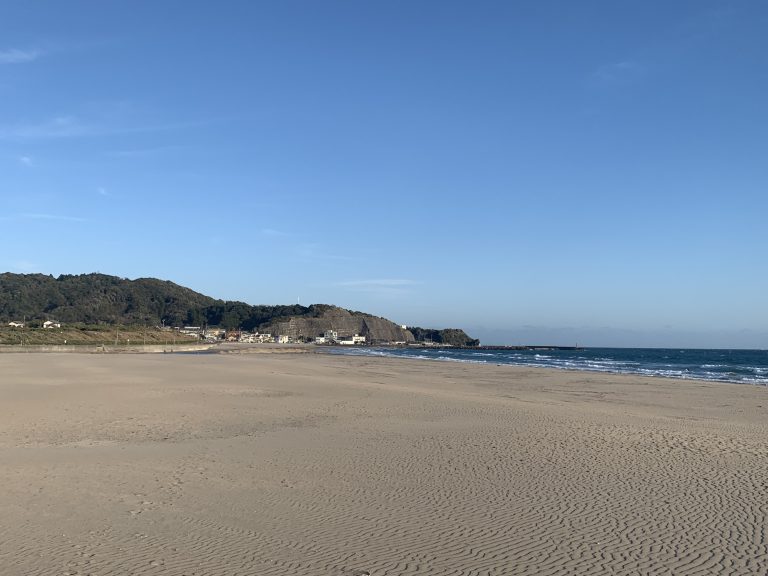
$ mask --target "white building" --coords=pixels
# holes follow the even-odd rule
[[[58,322],[48,320],[43,323],[43,328],[46,329],[60,328],[61,324]]]
[[[332,330],[328,330],[324,332],[323,337],[324,337],[326,342],[334,342],[338,339],[338,335],[337,331]]]
[[[22,328],[24,327],[24,323],[20,322],[12,321],[8,323],[8,326],[13,327]]]

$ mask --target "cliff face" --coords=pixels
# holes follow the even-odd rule
[[[414,335],[409,331],[386,319],[333,307],[327,307],[318,317],[295,317],[285,321],[279,321],[267,323],[259,328],[259,332],[269,332],[275,335],[288,335],[295,339],[302,338],[313,338],[320,335],[329,330],[336,331],[340,337],[347,337],[356,334],[365,336],[368,343],[385,342],[414,342]]]
[[[470,338],[463,330],[457,329],[445,329],[441,330],[431,329],[426,329],[418,327],[408,327],[409,331],[414,335],[416,341],[421,342],[431,342],[435,344],[440,344],[452,346],[470,347],[479,346],[480,340]]]

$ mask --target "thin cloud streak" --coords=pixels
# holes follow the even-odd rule
[[[95,123],[84,121],[73,115],[63,115],[38,123],[19,124],[11,126],[0,126],[0,140],[50,140],[71,138],[94,137],[117,134],[137,134],[170,131],[201,126],[206,122],[185,122],[162,124],[152,124],[133,126],[110,125],[109,121],[100,123]]]
[[[122,150],[113,150],[104,152],[105,156],[116,158],[137,158],[157,156],[167,153],[186,149],[188,146],[176,145],[172,145],[168,146],[162,146],[145,148]]]
[[[360,280],[340,282],[336,285],[343,287],[369,287],[373,288],[415,286],[421,283],[412,280],[404,279],[369,279],[367,280]]]
[[[366,280],[360,280],[348,281],[336,283],[336,286],[350,292],[364,293],[381,297],[391,297],[402,296],[411,293],[412,288],[422,283],[413,280],[405,279],[368,279]]]
[[[12,216],[0,217],[0,220],[5,221],[22,221],[31,220],[54,221],[77,222],[84,222],[88,221],[84,218],[65,215],[40,213],[25,213]]]
[[[40,269],[39,265],[31,261],[27,260],[15,260],[7,263],[4,267],[9,269],[11,272],[26,273],[36,272]]]
[[[286,237],[290,235],[285,232],[269,228],[265,228],[261,230],[261,235],[268,237]]]
[[[7,140],[27,140],[50,139],[66,138],[83,136],[93,133],[94,129],[84,124],[74,116],[58,116],[46,121],[39,123],[21,124],[10,127],[0,127],[0,139]]]
[[[646,67],[638,62],[626,60],[601,66],[593,73],[593,77],[600,82],[610,84],[621,84],[634,82],[640,80],[645,73]]]
[[[335,254],[332,254],[325,252],[322,246],[317,244],[308,243],[300,245],[295,248],[295,253],[299,258],[308,260],[331,261],[359,261],[361,258]]]
[[[38,50],[26,50],[13,48],[1,51],[0,52],[0,64],[18,64],[31,62],[39,58],[42,53]]]

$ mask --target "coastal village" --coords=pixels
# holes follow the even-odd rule
[[[235,330],[227,330],[219,328],[204,328],[196,326],[186,326],[176,330],[189,336],[196,336],[201,340],[213,343],[219,341],[250,343],[275,343],[282,344],[307,343],[348,346],[363,345],[367,343],[366,336],[356,334],[346,335],[334,330],[326,330],[320,335],[304,337],[295,337],[285,334],[274,335],[269,333],[264,333]],[[398,344],[405,344],[405,341],[388,343],[393,345]]]
[[[178,327],[158,326],[157,329],[165,332],[176,333],[195,338],[208,343],[228,342],[233,343],[264,344],[268,343],[287,344],[308,343],[320,345],[357,346],[375,343],[370,341],[367,336],[356,333],[348,334],[335,330],[326,330],[317,335],[296,337],[288,334],[281,334],[261,333],[257,331],[235,330],[213,327],[189,326]],[[61,328],[62,322],[47,320],[37,327],[47,330]],[[7,326],[13,329],[23,329],[28,326],[26,321],[10,321]],[[405,345],[410,343],[403,340],[397,341],[376,341],[376,345]],[[407,326],[401,325],[402,330],[407,330]]]

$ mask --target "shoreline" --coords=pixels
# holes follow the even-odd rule
[[[743,378],[705,377],[696,374],[649,373],[640,369],[632,370],[613,368],[598,368],[590,366],[562,366],[523,361],[509,362],[503,358],[496,360],[484,360],[469,358],[454,358],[446,356],[433,357],[423,356],[424,352],[443,352],[448,354],[454,351],[478,350],[453,347],[401,348],[414,354],[398,354],[388,347],[372,347],[318,346],[313,344],[239,343],[185,343],[173,345],[150,344],[144,345],[90,345],[84,344],[62,345],[0,345],[0,355],[17,354],[170,354],[191,355],[200,354],[241,355],[264,354],[314,354],[334,356],[419,360],[478,365],[516,366],[525,368],[551,370],[567,373],[580,373],[659,378],[671,381],[714,382],[730,385],[737,384],[768,388],[768,378]],[[556,351],[577,352],[587,350],[599,351],[606,350],[647,350],[652,351],[677,349],[618,349],[614,348],[580,349],[563,348]],[[520,348],[493,348],[498,351],[520,351]],[[740,352],[762,353],[764,350],[744,350]],[[701,349],[702,351],[729,352],[734,351]],[[760,369],[768,372],[768,367]],[[537,352],[542,350],[530,349]]]
[[[644,366],[641,359],[621,360],[614,358],[557,357],[557,350],[554,356],[545,356],[549,361],[535,361],[539,354],[525,359],[500,356],[484,359],[461,355],[462,349],[455,353],[455,348],[432,348],[395,351],[386,348],[366,349],[353,349],[339,347],[325,352],[332,355],[362,357],[396,358],[412,360],[425,360],[457,363],[462,364],[516,366],[531,368],[543,368],[566,372],[583,372],[600,374],[655,377],[670,380],[712,382],[768,387],[768,352],[761,350],[745,350],[736,352],[761,355],[752,361],[764,364],[758,366],[722,365],[728,371],[711,372],[712,366],[707,364],[701,366],[674,364],[661,365],[647,360]],[[677,349],[599,349],[561,350],[567,352],[592,352],[605,353],[629,351],[673,351]],[[713,353],[730,353],[735,351],[702,349],[698,352]],[[617,366],[623,363],[633,367],[621,369]],[[444,355],[428,357],[429,352]],[[697,352],[684,349],[680,352]],[[748,369],[752,374],[744,374]],[[494,354],[481,354],[486,357]]]

